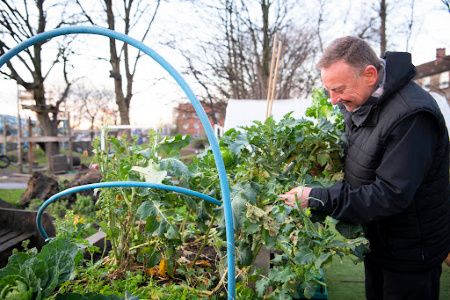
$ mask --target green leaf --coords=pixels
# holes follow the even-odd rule
[[[318,154],[317,155],[317,161],[322,167],[326,165],[328,162],[330,158],[329,154],[327,153],[320,153]]]
[[[161,258],[161,254],[160,253],[155,251],[152,255],[149,256],[148,261],[148,266],[151,267],[155,266],[156,265],[160,262]]]
[[[238,261],[240,266],[247,266],[251,264],[253,260],[253,254],[252,256],[251,246],[245,243],[245,244],[239,247],[238,250]]]
[[[269,231],[265,229],[264,229],[262,230],[261,231],[261,235],[263,243],[268,249],[275,247],[277,240],[277,238],[270,235]]]
[[[0,277],[4,278],[9,275],[16,275],[21,277],[32,291],[37,294],[35,297],[36,299],[45,298],[51,295],[56,287],[62,283],[73,278],[75,265],[78,261],[77,256],[79,252],[79,248],[73,243],[66,239],[55,239],[44,246],[38,254],[34,255],[18,253],[11,257],[7,266],[0,271]],[[20,262],[20,266],[16,265]]]
[[[139,260],[139,262],[142,262],[146,268],[151,268],[158,264],[160,264],[159,263],[161,259],[161,254],[158,249],[152,246],[148,246],[141,249],[138,256]]]
[[[245,149],[249,144],[246,134],[242,132],[235,129],[231,129],[226,132],[225,132],[224,136],[221,141],[221,145],[223,142],[223,144],[228,145],[229,149],[236,155],[240,155],[241,151]]]
[[[275,282],[284,283],[289,281],[296,276],[294,274],[290,267],[286,266],[282,266],[284,267],[276,267],[272,268],[269,272],[269,276],[270,280]]]
[[[164,215],[161,210],[162,203],[158,201],[144,201],[139,207],[137,211],[138,217],[139,215],[140,220],[144,220],[148,218],[149,217],[155,217],[159,215],[164,217],[165,219]]]
[[[149,234],[160,236],[166,235],[167,238],[172,239],[176,237],[174,236],[179,236],[179,232],[175,232],[173,226],[169,222],[167,217],[163,210],[163,204],[158,201],[144,201],[137,210],[137,214],[141,220],[147,220],[146,229]],[[167,230],[171,230],[170,231],[167,236],[166,234]]]
[[[31,300],[32,298],[33,290],[30,286],[26,278],[16,275],[8,275],[0,278],[0,299],[9,300]]]
[[[30,254],[22,252],[18,252],[13,254],[8,258],[8,262],[7,264],[4,268],[0,269],[0,278],[9,275],[16,275],[21,273],[22,271],[24,262],[28,260],[31,256]]]
[[[247,234],[254,234],[260,231],[260,224],[248,222],[248,220],[245,220],[244,223],[244,229]]]
[[[165,235],[168,240],[177,240],[181,239],[181,236],[179,231],[177,227],[172,225],[170,225]]]
[[[330,258],[331,260],[331,253],[322,253],[319,257],[315,262],[315,265],[316,269],[320,269],[325,262],[329,261]]]
[[[181,149],[189,145],[191,139],[189,135],[184,135],[178,134],[174,136],[165,136],[162,141],[158,144],[158,149],[161,156],[166,157],[175,156],[179,156],[180,152]]]
[[[146,220],[145,228],[146,232],[150,234],[154,232],[159,227],[159,223],[154,216],[149,216]]]
[[[303,247],[299,249],[294,259],[296,263],[301,264],[301,265],[314,263],[316,257],[310,248],[304,247]]]
[[[41,249],[41,252],[37,254],[35,261],[32,261],[31,268],[35,268],[37,275],[46,273],[43,269],[46,265],[48,266],[47,271],[50,277],[50,279],[41,286],[43,290],[42,293],[44,297],[50,296],[54,289],[62,283],[73,278],[76,261],[76,257],[79,251],[78,246],[68,240],[57,239],[52,241]]]
[[[270,282],[268,278],[264,277],[263,277],[256,282],[255,286],[256,292],[259,297],[263,297],[267,288],[268,288]]]
[[[358,237],[363,235],[363,229],[361,225],[354,224],[348,223],[341,221],[339,221],[335,226],[337,231],[343,236],[348,239],[354,239]]]
[[[236,230],[240,230],[242,226],[243,221],[245,218],[246,210],[246,203],[256,203],[256,192],[248,182],[244,184],[239,184],[234,186],[231,191],[231,203],[233,211],[233,216],[235,228]]]
[[[251,300],[255,299],[256,296],[253,290],[253,289],[242,283],[238,282],[236,285],[236,299],[245,300]]]
[[[147,167],[134,166],[130,169],[144,176],[146,182],[150,183],[161,184],[164,179],[165,179],[167,175],[167,171],[163,170],[163,171],[159,170],[159,167],[155,164],[151,162],[150,161]]]
[[[170,225],[167,220],[161,220],[157,229],[153,234],[155,236],[161,237],[164,236],[168,229],[168,228]]]
[[[192,173],[191,173],[186,165],[181,161],[175,158],[165,158],[160,161],[160,168],[161,170],[165,170],[170,174],[179,178],[188,179],[192,177]]]

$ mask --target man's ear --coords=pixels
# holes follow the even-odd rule
[[[367,84],[371,86],[373,86],[377,83],[378,79],[378,71],[375,66],[371,65],[367,65],[369,66],[366,66],[363,72],[363,75]]]

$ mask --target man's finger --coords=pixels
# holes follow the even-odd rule
[[[289,199],[290,200],[287,199],[283,202],[285,202],[285,204],[289,206],[294,207],[294,205],[293,201]]]

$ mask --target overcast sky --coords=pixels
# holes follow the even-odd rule
[[[135,95],[132,100],[131,109],[131,119],[133,124],[150,126],[171,122],[173,105],[175,101],[183,98],[178,87],[168,76],[165,71],[149,58],[145,58],[141,63],[141,70],[136,79]],[[176,35],[181,42],[183,47],[189,48],[195,45],[195,40],[190,40],[186,37],[197,34],[206,35],[209,29],[206,24],[202,23],[201,16],[194,13],[189,3],[177,4],[163,2],[151,34],[146,44],[153,48],[181,72],[182,60],[176,52],[160,44]],[[450,54],[450,13],[445,10],[440,0],[416,0],[415,21],[413,33],[410,43],[410,47],[414,64],[418,65],[434,59],[436,48],[442,47],[447,49],[447,54]],[[108,85],[112,87],[112,82],[108,75],[110,67],[108,61],[98,61],[97,56],[108,56],[108,38],[90,36],[80,37],[80,41],[77,45],[80,54],[74,64],[73,74],[90,78],[98,85]],[[1,113],[16,115],[16,84],[0,79],[0,102],[2,106]],[[337,14],[344,14],[338,9],[343,9],[348,5],[352,5],[347,19],[360,15],[358,13],[365,1],[342,1],[334,1]],[[349,34],[348,29],[344,25],[329,27],[323,37],[325,45],[335,37]],[[405,51],[404,39],[394,42],[394,48],[387,49],[394,51]],[[49,79],[53,82],[60,82],[60,75],[56,70],[54,77]],[[405,11],[393,11],[388,18],[395,14],[402,15],[409,12]],[[307,2],[313,12],[315,0]],[[155,82],[154,78],[166,78]],[[195,93],[195,84],[191,85]],[[346,25],[351,22],[341,22]],[[347,5],[338,5],[344,3]]]

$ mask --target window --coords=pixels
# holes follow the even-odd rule
[[[425,89],[429,90],[430,86],[431,80],[429,76],[425,77],[424,76],[422,83],[422,87]]]
[[[450,81],[449,79],[450,75],[450,71],[448,71],[440,74],[439,87],[441,89],[445,89],[449,87],[449,83]]]
[[[189,128],[189,124],[185,123],[187,124],[183,124],[182,128],[185,130],[187,130]]]

